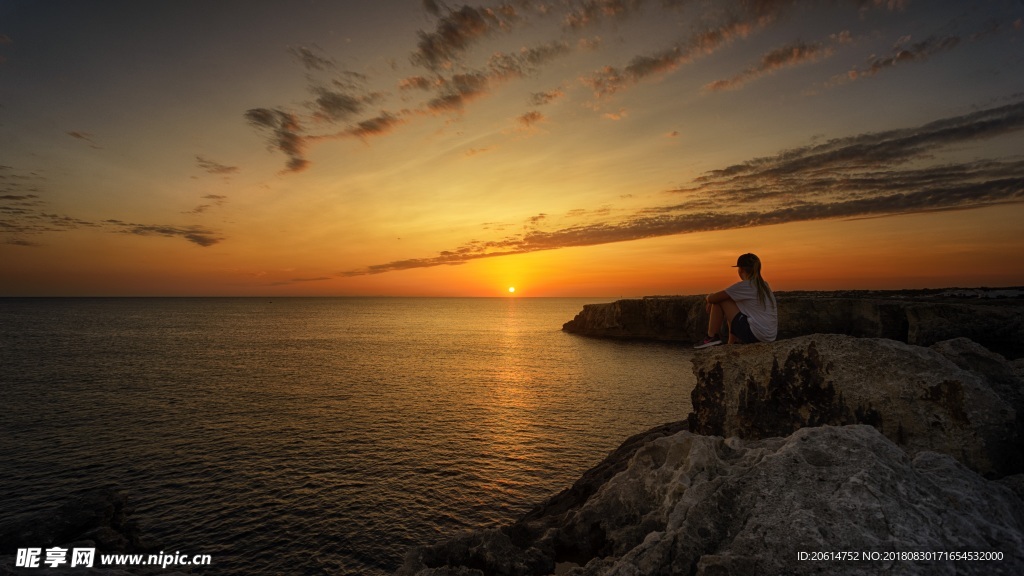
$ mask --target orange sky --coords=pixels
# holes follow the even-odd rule
[[[225,2],[205,11],[187,2],[148,5],[108,2],[4,3],[0,17],[0,296],[101,295],[340,295],[503,296],[587,296],[609,297],[709,292],[733,281],[736,255],[755,251],[775,289],[897,288],[1024,285],[1018,257],[1024,249],[1024,50],[1021,45],[1024,8],[1017,2],[904,2],[710,3],[602,0],[528,3],[512,0],[463,5],[408,1],[292,5],[288,14],[260,2]]]

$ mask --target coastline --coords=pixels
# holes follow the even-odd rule
[[[916,545],[934,547],[973,544],[932,531],[947,520],[964,533],[988,533],[989,542],[1018,542],[1020,517],[1015,510],[1024,488],[1020,465],[1006,456],[1021,452],[1019,444],[999,445],[999,438],[1019,437],[1020,425],[1007,416],[1024,413],[1013,393],[1020,390],[1024,359],[1009,360],[962,336],[924,346],[874,337],[812,334],[763,345],[722,347],[682,354],[700,386],[694,390],[692,414],[674,409],[671,422],[632,437],[586,474],[557,483],[569,488],[529,509],[524,497],[521,516],[494,530],[478,530],[412,551],[400,574],[543,574],[678,573],[799,572],[799,567],[770,563],[784,551],[799,553],[795,543],[776,542],[775,551],[750,547],[720,534],[738,534],[750,522],[771,526],[793,524],[810,526],[833,536],[821,545],[836,549],[845,542],[876,551]],[[820,520],[819,515],[845,518],[833,506],[859,510],[871,504],[864,499],[877,492],[894,501],[864,517],[859,528],[883,531],[868,540]],[[925,541],[907,540],[910,528],[895,522],[902,534],[872,525],[873,517],[890,513],[916,518],[930,530]],[[736,477],[772,477],[772,496],[793,504],[794,518],[787,509],[764,510],[764,486],[735,484]],[[814,500],[811,496],[820,487],[859,492],[837,503]],[[699,509],[724,521],[705,526],[674,524]],[[856,475],[864,470],[898,470],[882,484]],[[886,492],[891,485],[908,494],[941,493],[943,499],[917,500]],[[845,468],[829,454],[857,454],[859,468]],[[666,565],[649,556],[656,553],[689,559],[690,564]],[[684,539],[702,543],[684,554],[669,545]],[[108,530],[82,536],[93,528],[67,538],[98,541]],[[991,298],[985,305],[1004,309],[1011,299]],[[642,346],[590,343],[629,350],[632,358]],[[815,299],[830,304],[842,299],[833,294],[818,294]],[[949,308],[925,307],[933,319]],[[586,340],[556,333],[558,339],[587,344]],[[655,346],[678,356],[678,345]],[[981,501],[991,496],[998,505],[995,509]],[[754,540],[780,536],[769,530]],[[681,299],[686,297],[653,297],[644,301]],[[941,502],[962,502],[950,511]],[[718,536],[703,542],[701,531]],[[40,531],[33,542],[47,541]],[[985,523],[995,517],[997,529]],[[813,531],[802,535],[812,542]]]
[[[1006,288],[960,288],[925,290],[865,290],[776,292],[779,305],[779,340],[819,333],[844,334],[857,337],[882,338],[923,346],[958,337],[967,337],[1010,359],[1024,358],[1024,287]],[[707,317],[703,295],[659,296],[586,305],[574,318],[563,325],[563,331],[583,336],[614,339],[663,341],[691,345],[702,337],[706,329]]]
[[[1021,291],[962,290],[957,292],[780,293],[780,303],[807,311],[840,308],[819,323],[791,323],[785,337],[774,343],[719,347],[695,353],[692,362],[698,386],[692,392],[693,410],[684,421],[666,424],[630,438],[571,487],[535,507],[516,522],[494,529],[470,531],[432,546],[413,548],[396,576],[679,574],[827,573],[859,575],[866,570],[918,574],[1019,574],[1024,566],[1024,353],[1006,357],[967,337],[1021,330]],[[590,337],[688,342],[686,333],[703,307],[701,296],[656,297],[586,306],[563,330]],[[970,551],[986,561],[951,554]],[[816,552],[818,562],[800,560]],[[834,328],[826,335],[814,328]]]

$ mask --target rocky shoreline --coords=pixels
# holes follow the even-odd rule
[[[632,437],[572,486],[505,527],[467,532],[434,545],[413,548],[396,576],[566,575],[577,576],[643,575],[850,574],[1024,574],[1024,364],[1016,340],[1000,347],[1017,354],[1014,361],[978,342],[1021,333],[1020,291],[961,291],[984,302],[961,302],[948,291],[914,295],[780,294],[780,304],[817,321],[786,315],[786,337],[774,343],[714,348],[694,353],[693,412],[685,419]],[[701,297],[660,297],[588,306],[564,329],[587,336],[688,341],[703,309]]]
[[[1024,357],[1024,288],[974,289],[955,288],[940,290],[904,290],[888,291],[778,292],[779,312],[779,340],[824,332],[863,337],[885,338],[922,346],[958,337],[966,337],[1008,358],[1015,359]],[[707,327],[707,316],[703,295],[663,296],[621,300],[609,303],[586,305],[576,317],[562,326],[564,331],[584,336],[639,340],[652,340],[692,344],[703,337]]]
[[[1024,575],[1024,327],[1024,302],[1018,289],[958,291],[806,293],[779,294],[783,338],[773,343],[711,348],[693,353],[692,413],[630,438],[568,488],[506,526],[464,532],[444,541],[411,549],[395,576],[584,576],[810,574]],[[142,534],[123,491],[107,489],[83,493],[57,509],[4,519],[0,531],[4,551],[26,546],[98,547],[104,551],[147,552],[159,547]],[[587,306],[564,330],[585,336],[691,342],[701,332],[702,296],[648,298]],[[172,573],[160,570],[14,568],[14,556],[0,557],[0,574],[102,574],[113,576]]]

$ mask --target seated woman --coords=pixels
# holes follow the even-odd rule
[[[776,340],[778,320],[776,299],[770,287],[761,276],[761,262],[756,255],[748,253],[739,256],[736,266],[741,280],[722,291],[706,296],[707,308],[710,316],[706,339],[694,346],[697,350],[724,343],[719,333],[723,319],[728,322],[729,330],[728,343],[740,343],[770,342]]]

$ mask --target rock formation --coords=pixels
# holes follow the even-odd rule
[[[412,550],[398,576],[561,574],[576,576],[632,575],[851,574],[882,573],[915,574],[1019,574],[1024,567],[1024,504],[1008,487],[982,478],[947,456],[925,451],[912,458],[871,426],[804,428],[788,437],[757,440],[703,436],[684,431],[645,442],[628,457],[625,468],[572,508],[524,519],[510,527],[468,533],[441,544]],[[1000,561],[902,560],[899,552],[972,551],[1002,554]],[[848,552],[850,559],[811,560],[813,553]]]
[[[1010,359],[1024,358],[1024,290],[972,291],[963,296],[958,292],[945,291],[779,292],[779,339],[818,333],[834,333],[862,337],[885,338],[922,346],[957,337],[966,337]],[[586,336],[673,341],[690,344],[702,338],[708,325],[703,296],[674,296],[624,300],[603,304],[586,305],[576,317],[562,326],[565,331]],[[978,295],[997,293],[999,297],[985,298]]]
[[[755,439],[788,435],[805,426],[870,424],[908,452],[935,451],[948,454],[982,474],[997,477],[1024,471],[1018,413],[1024,413],[1019,380],[1003,358],[968,340],[946,341],[928,349],[883,339],[866,339],[840,335],[812,335],[766,344],[718,347],[696,354],[693,361],[697,384],[692,394],[693,412],[688,423],[694,433]]]
[[[1022,360],[1010,361],[967,338],[937,339],[953,315],[898,305],[859,306],[852,303],[836,315],[848,331],[875,332],[905,326],[907,339],[923,339],[931,348],[888,339],[817,333],[766,344],[712,348],[693,355],[697,383],[692,395],[694,411],[685,423],[667,424],[630,439],[575,484],[506,527],[467,532],[440,543],[411,550],[397,576],[567,575],[586,576],[801,574],[1024,574],[1024,478],[1022,461]],[[687,331],[686,314],[703,306],[697,299],[674,298],[619,302],[585,309],[573,328],[613,337],[680,338]],[[977,561],[948,556],[964,552],[981,554]]]

